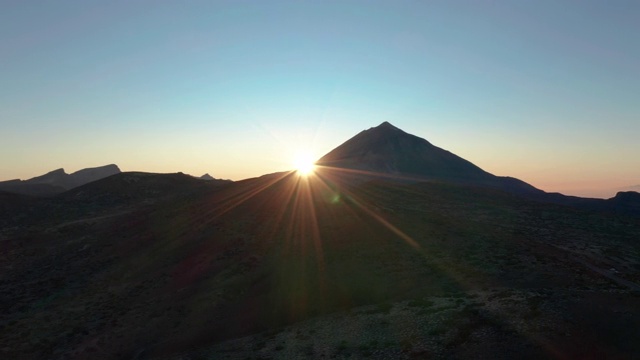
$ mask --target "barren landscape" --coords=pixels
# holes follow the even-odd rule
[[[319,166],[313,175],[303,176],[290,171],[237,182],[207,181],[182,174],[119,173],[48,198],[3,194],[0,238],[2,249],[0,352],[6,358],[170,358],[174,359],[317,358],[631,358],[639,356],[640,320],[640,218],[631,210],[560,204],[554,196],[551,202],[497,183],[429,179],[408,181],[406,176],[382,177],[370,169],[344,178],[337,169]],[[413,149],[424,141],[382,125],[363,134],[376,134],[375,163],[391,160],[408,145]]]

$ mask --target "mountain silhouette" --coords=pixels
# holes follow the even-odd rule
[[[121,172],[117,165],[113,164],[92,168],[88,168],[77,171],[69,175],[69,177],[71,180],[71,188],[79,186],[113,175],[117,174]]]
[[[121,172],[116,164],[105,165],[105,166],[83,169],[68,175],[63,168],[57,169],[42,175],[26,180],[12,180],[0,182],[0,190],[8,192],[36,196],[49,196],[58,194],[77,187]]]
[[[216,179],[207,173],[206,173],[200,177],[200,179],[209,181],[214,180]]]
[[[386,121],[378,126],[361,132],[322,157],[316,163],[323,171],[354,179],[360,179],[383,178],[391,181],[414,182],[431,181],[446,182],[496,188],[512,192],[534,194],[545,193],[518,179],[507,177],[499,177],[487,172],[470,162],[448,151],[433,145],[429,141],[411,134],[407,133]]]
[[[618,192],[615,197],[605,200],[605,204],[609,206],[609,208],[621,211],[632,214],[640,214],[640,193],[633,191],[626,191],[622,192]]]

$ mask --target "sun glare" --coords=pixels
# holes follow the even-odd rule
[[[307,154],[300,154],[295,157],[294,161],[294,165],[296,169],[297,173],[303,176],[307,176],[313,172],[315,168],[314,162],[311,156]]]

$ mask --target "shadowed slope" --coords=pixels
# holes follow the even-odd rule
[[[491,178],[490,174],[469,162],[447,151],[434,146],[426,140],[407,133],[395,127],[388,122],[384,122],[380,126],[363,131],[336,148],[318,160],[317,164],[322,166],[352,169],[376,173],[414,176],[429,179],[440,179],[464,181],[485,181]]]
[[[391,180],[408,182],[427,181],[439,181],[499,188],[506,191],[530,194],[538,194],[543,192],[517,179],[505,177],[497,177],[485,171],[468,161],[450,152],[433,145],[426,140],[407,133],[386,122],[379,126],[363,131],[336,148],[318,160],[317,164],[328,172],[342,172],[342,177],[349,176],[357,179],[384,178]]]
[[[484,188],[492,188],[519,195],[537,201],[566,205],[600,211],[612,211],[620,213],[636,215],[640,214],[640,200],[632,196],[617,196],[608,200],[583,198],[554,193],[546,193],[516,178],[496,176],[485,171],[470,162],[431,144],[426,140],[407,133],[386,122],[379,126],[363,131],[336,148],[317,161],[319,175],[336,183],[355,183],[377,179],[403,183],[429,182],[433,183],[456,184]]]
[[[337,313],[356,335],[374,329],[384,358],[426,357],[426,350],[451,358],[583,358],[590,353],[622,358],[640,355],[640,345],[635,341],[640,322],[637,295],[640,279],[637,240],[640,236],[640,219],[530,201],[526,197],[481,183],[485,173],[466,163],[452,160],[479,182],[437,180],[419,182],[409,176],[395,174],[382,180],[371,168],[355,170],[325,166],[305,178],[290,171],[219,185],[182,174],[121,173],[51,198],[25,202],[22,197],[5,197],[10,216],[0,226],[3,253],[0,259],[0,325],[1,358],[149,358],[176,354],[174,358],[194,358],[190,354],[239,336],[277,333],[304,320],[324,319]],[[383,127],[382,149],[429,148],[429,144]],[[310,349],[307,342],[300,357],[349,357],[340,339]],[[253,342],[247,353],[264,355],[263,341]],[[368,182],[344,180],[353,173],[368,175]],[[367,353],[368,341],[356,345],[364,358]],[[619,202],[634,201],[635,194],[621,194]],[[446,305],[432,309],[433,300]],[[373,162],[374,166],[387,166],[385,161]],[[284,352],[273,357],[289,358]]]
[[[615,264],[616,269],[630,273],[625,279],[633,282],[635,254],[627,252],[640,232],[637,220],[625,219],[624,227],[614,227],[616,218],[598,217],[553,205],[536,204],[501,191],[450,184],[404,184],[376,181],[343,187],[320,176],[300,177],[293,172],[273,174],[216,187],[187,175],[126,173],[84,186],[46,203],[59,220],[29,218],[1,229],[6,236],[3,245],[0,303],[5,310],[0,320],[13,325],[0,332],[4,357],[57,358],[145,358],[198,349],[238,336],[276,330],[299,321],[379,303],[383,312],[397,302],[443,297],[493,296],[492,291],[505,291],[526,299],[550,288],[555,298],[545,297],[546,312],[526,321],[535,324],[555,324],[548,339],[534,330],[521,330],[519,323],[526,313],[484,308],[472,330],[459,330],[463,340],[465,331],[500,332],[499,341],[491,340],[489,347],[505,343],[523,351],[522,358],[542,358],[548,346],[563,354],[565,343],[576,347],[586,342],[581,336],[554,342],[556,334],[581,327],[554,318],[583,286],[608,296],[615,283],[597,273],[583,273],[586,265],[599,269],[612,259],[571,249],[617,249],[630,265]],[[398,348],[406,327],[418,332],[424,324],[388,323],[390,348]],[[640,351],[626,340],[598,339],[599,329],[594,329],[596,338],[587,341],[609,350],[622,343],[632,354]],[[479,317],[478,313],[461,312],[460,319]],[[639,321],[635,312],[625,313],[632,323]],[[509,358],[509,354],[485,353],[493,358]],[[84,210],[95,207],[101,211],[90,214]],[[615,296],[632,297],[626,292],[617,292]],[[609,331],[607,324],[597,327]]]

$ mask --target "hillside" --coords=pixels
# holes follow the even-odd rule
[[[511,358],[516,352],[525,359],[548,355],[549,348],[571,357],[589,353],[640,354],[634,335],[640,327],[640,309],[636,306],[640,273],[636,242],[640,235],[640,220],[532,202],[504,192],[451,184],[403,184],[372,182],[341,189],[322,181],[320,176],[307,180],[289,172],[218,186],[182,175],[124,174],[89,185],[27,211],[52,211],[52,215],[18,219],[2,228],[4,248],[1,281],[4,330],[0,334],[3,356],[40,358],[151,357],[188,352],[217,358],[232,354],[278,354],[277,348],[294,356],[364,356],[368,353],[407,358],[423,352],[463,358],[468,350],[489,358]],[[337,335],[349,324],[373,329],[348,338],[346,345]],[[251,341],[251,348],[233,347],[234,342]],[[105,199],[104,187],[120,196]],[[307,331],[286,341],[289,331]],[[239,336],[254,336],[243,340],[230,340]]]
[[[640,252],[640,218],[633,212],[638,193],[624,193],[598,203],[576,197],[570,205],[539,200],[492,182],[496,178],[462,159],[433,148],[425,141],[382,125],[382,137],[399,133],[363,152],[362,176],[354,180],[344,162],[366,147],[339,146],[308,178],[288,171],[235,182],[207,181],[183,174],[120,173],[45,199],[0,192],[0,254],[1,357],[45,359],[250,358],[477,358],[481,359],[598,358],[631,358],[640,356]],[[433,169],[413,170],[387,161],[405,153],[407,142],[459,165],[433,160]],[[406,180],[420,170],[430,178]]]
[[[381,178],[393,181],[412,182],[435,181],[490,187],[523,194],[534,195],[541,195],[545,193],[520,180],[507,177],[499,177],[485,171],[468,161],[450,152],[433,145],[425,139],[409,134],[387,122],[385,122],[376,127],[363,131],[328,153],[317,161],[317,165],[323,167],[327,174],[338,173],[341,180],[352,178],[363,180],[374,178]]]

